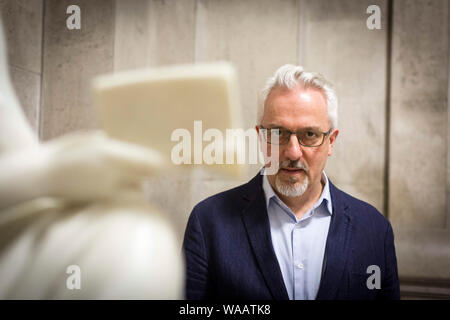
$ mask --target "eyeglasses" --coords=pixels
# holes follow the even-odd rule
[[[331,133],[332,129],[326,132],[322,132],[317,130],[309,129],[302,130],[295,132],[293,132],[283,128],[265,128],[259,125],[259,128],[263,134],[265,141],[270,144],[277,145],[284,145],[288,143],[292,134],[296,135],[298,140],[299,144],[306,147],[318,147],[322,145],[325,139],[325,137]]]

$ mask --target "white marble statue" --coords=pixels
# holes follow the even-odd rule
[[[0,299],[183,299],[183,262],[179,244],[170,225],[162,214],[146,202],[141,183],[144,178],[155,174],[162,165],[162,160],[158,153],[149,149],[111,139],[101,132],[73,133],[41,144],[28,124],[12,87],[8,70],[6,44],[0,22]]]

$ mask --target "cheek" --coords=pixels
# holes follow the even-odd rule
[[[261,145],[261,149],[260,149],[263,155],[266,162],[267,163],[271,162],[270,163],[274,164],[278,163],[281,157],[280,156],[280,151],[278,148],[278,146],[274,146],[270,144],[265,143],[264,145]]]
[[[310,152],[304,152],[303,154],[304,162],[305,160],[308,166],[309,166],[310,174],[317,175],[315,174],[320,175],[325,165],[326,161],[328,157],[328,149],[325,149],[321,150],[313,150]]]
[[[270,157],[271,157],[272,153],[272,145],[271,145],[267,143],[265,144],[266,148],[267,156]]]
[[[269,144],[267,144],[267,153],[269,157],[272,157],[272,155],[276,158],[282,158],[284,153],[284,150],[282,146],[273,145]]]

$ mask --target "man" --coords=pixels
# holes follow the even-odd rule
[[[324,172],[327,157],[331,155],[339,131],[337,127],[337,98],[331,86],[320,74],[305,72],[301,66],[285,65],[278,69],[273,77],[268,80],[265,91],[262,114],[256,127],[263,144],[267,144],[267,159],[277,147],[279,159],[272,159],[277,165],[276,174],[268,175],[263,168],[249,183],[213,196],[196,205],[189,218],[184,240],[187,272],[186,293],[188,299],[399,299],[399,286],[393,232],[390,223],[372,206],[341,191],[333,185]]]

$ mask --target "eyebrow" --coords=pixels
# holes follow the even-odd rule
[[[292,130],[285,128],[284,127],[277,124],[270,124],[265,128],[272,129],[282,129],[290,131]],[[320,127],[316,126],[307,126],[309,127],[300,128],[302,129],[296,131],[305,130],[314,130],[321,131]]]

